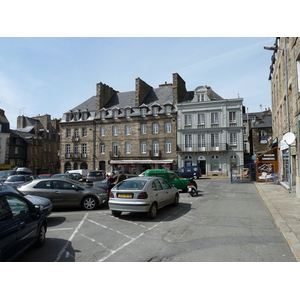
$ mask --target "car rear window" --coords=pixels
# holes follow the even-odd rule
[[[142,190],[148,181],[140,180],[137,181],[129,180],[127,181],[123,181],[115,187],[119,190]]]

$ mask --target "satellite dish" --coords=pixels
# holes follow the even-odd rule
[[[294,133],[290,132],[289,132],[285,134],[284,133],[283,139],[286,143],[286,144],[290,145],[294,143],[295,139],[295,137]]]

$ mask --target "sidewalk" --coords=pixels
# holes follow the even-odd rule
[[[297,261],[300,261],[300,199],[296,197],[295,192],[290,193],[281,185],[277,185],[273,183],[258,182],[254,182],[255,185],[273,217],[274,221],[276,225],[282,233],[289,245]]]

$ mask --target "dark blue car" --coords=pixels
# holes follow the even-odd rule
[[[47,223],[46,218],[41,211],[39,207],[34,205],[24,197],[15,193],[9,192],[0,192],[0,261],[12,261],[18,256],[30,247],[34,245],[41,246],[44,244],[47,230]]]

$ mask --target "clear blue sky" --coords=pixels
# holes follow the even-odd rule
[[[59,118],[66,112],[92,96],[96,94],[96,83],[102,82],[121,92],[135,90],[135,78],[139,77],[154,88],[165,81],[172,82],[172,73],[178,73],[186,82],[186,87],[190,91],[201,85],[208,85],[223,98],[235,98],[239,96],[244,98],[244,106],[248,108],[250,112],[260,111],[271,106],[271,97],[270,82],[268,78],[272,52],[264,50],[262,46],[275,43],[275,37],[142,37],[44,37],[1,37],[0,42],[0,107],[4,109],[12,129],[16,127],[17,116],[21,114],[31,117],[38,115],[50,114],[54,118]]]

